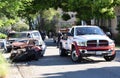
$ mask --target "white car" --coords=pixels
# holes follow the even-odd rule
[[[6,49],[6,40],[4,39],[0,39],[0,49]]]
[[[41,33],[40,35],[39,31],[35,30],[31,30],[29,31],[15,32],[9,33],[8,36],[6,44],[7,50],[7,52],[10,52],[12,48],[11,44],[15,41],[19,41],[23,39],[30,38],[37,39],[38,41],[38,45],[41,46],[43,51],[45,51],[46,47],[46,46],[43,40],[42,41]]]
[[[19,33],[22,33],[24,39],[25,38],[31,38],[39,40],[38,41],[37,45],[41,46],[43,53],[43,55],[46,48],[46,45],[43,40],[41,34],[40,35],[39,31],[35,30],[32,30],[28,31],[23,31]]]

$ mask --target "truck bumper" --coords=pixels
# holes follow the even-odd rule
[[[79,49],[80,54],[82,54],[84,56],[110,56],[115,54],[115,47],[113,46],[106,46],[108,47],[102,46],[104,47],[78,47]]]

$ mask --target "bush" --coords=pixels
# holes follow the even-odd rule
[[[0,33],[0,39],[4,39],[8,36],[2,33]]]
[[[0,78],[4,78],[8,72],[8,67],[9,65],[5,58],[3,57],[1,53],[0,54]]]
[[[24,31],[29,30],[29,26],[26,24],[22,22],[18,22],[18,24],[17,22],[15,26],[12,26],[12,29],[16,31]]]

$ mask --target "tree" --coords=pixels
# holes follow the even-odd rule
[[[77,12],[77,13],[76,17],[80,19],[78,20],[83,20],[88,21],[94,18],[97,19],[101,18],[104,19],[109,19],[114,18],[115,14],[114,9],[115,6],[119,6],[120,4],[120,0],[76,0],[78,1],[74,0],[0,0],[0,24],[1,26],[5,25],[4,21],[2,20],[5,18],[7,18],[7,21],[9,21],[9,18],[11,22],[8,23],[12,24],[16,23],[13,21],[18,21],[15,19],[19,19],[17,17],[27,18],[25,19],[28,20],[28,23],[30,27],[30,29],[32,29],[32,25],[33,19],[37,17],[39,14],[40,16],[40,21],[39,19],[40,25],[39,27],[43,26],[45,24],[41,22],[44,22],[43,12],[44,10],[48,10],[49,8],[53,8],[57,9],[59,7],[63,9],[63,11],[68,12],[68,11]]]
[[[18,13],[19,10],[21,10],[25,9],[25,6],[27,2],[28,4],[33,0],[0,0],[0,18],[3,18],[1,19],[0,20],[3,20],[4,18],[8,18],[4,21],[0,21],[0,26],[4,26],[6,23],[9,24],[7,23],[11,24],[16,23],[13,21],[17,21]],[[6,22],[5,23],[5,21],[6,21]]]
[[[24,16],[28,21],[30,28],[31,29],[34,18],[36,18],[37,16],[38,21],[37,19],[38,23],[38,27],[39,31],[41,28],[43,30],[44,25],[45,27],[45,22],[44,24],[45,20],[52,20],[55,14],[57,14],[57,11],[56,11],[50,7],[54,7],[51,5],[53,2],[53,0],[34,0],[32,1],[30,6],[26,6],[26,10],[25,8],[23,12],[22,9],[19,13],[22,15],[20,16]]]
[[[13,26],[12,27],[13,30],[18,31],[22,31],[29,30],[29,26],[23,22],[21,21],[19,22],[18,22]]]
[[[106,19],[110,19],[115,17],[114,7],[117,6],[119,6],[120,4],[120,0],[76,0],[78,1],[74,0],[58,0],[60,1],[55,0],[53,1],[57,4],[54,5],[55,8],[58,7],[62,8],[65,12],[71,11],[73,12],[77,12],[77,13],[76,17],[80,19],[78,20],[83,20],[87,21],[92,19],[94,18],[99,19],[101,18]]]

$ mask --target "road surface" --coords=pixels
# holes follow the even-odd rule
[[[51,39],[50,39],[46,41],[47,47],[44,57],[39,59],[38,61],[34,61],[22,63],[12,64],[11,67],[12,65],[10,72],[8,76],[10,76],[7,78],[120,78],[120,58],[119,60],[120,54],[118,49],[117,53],[117,57],[114,60],[110,62],[106,62],[103,58],[99,57],[95,57],[85,58],[85,60],[84,61],[80,63],[76,63],[72,62],[69,56],[67,57],[60,57],[59,54],[58,49],[55,45]],[[15,71],[16,70],[18,71]]]

